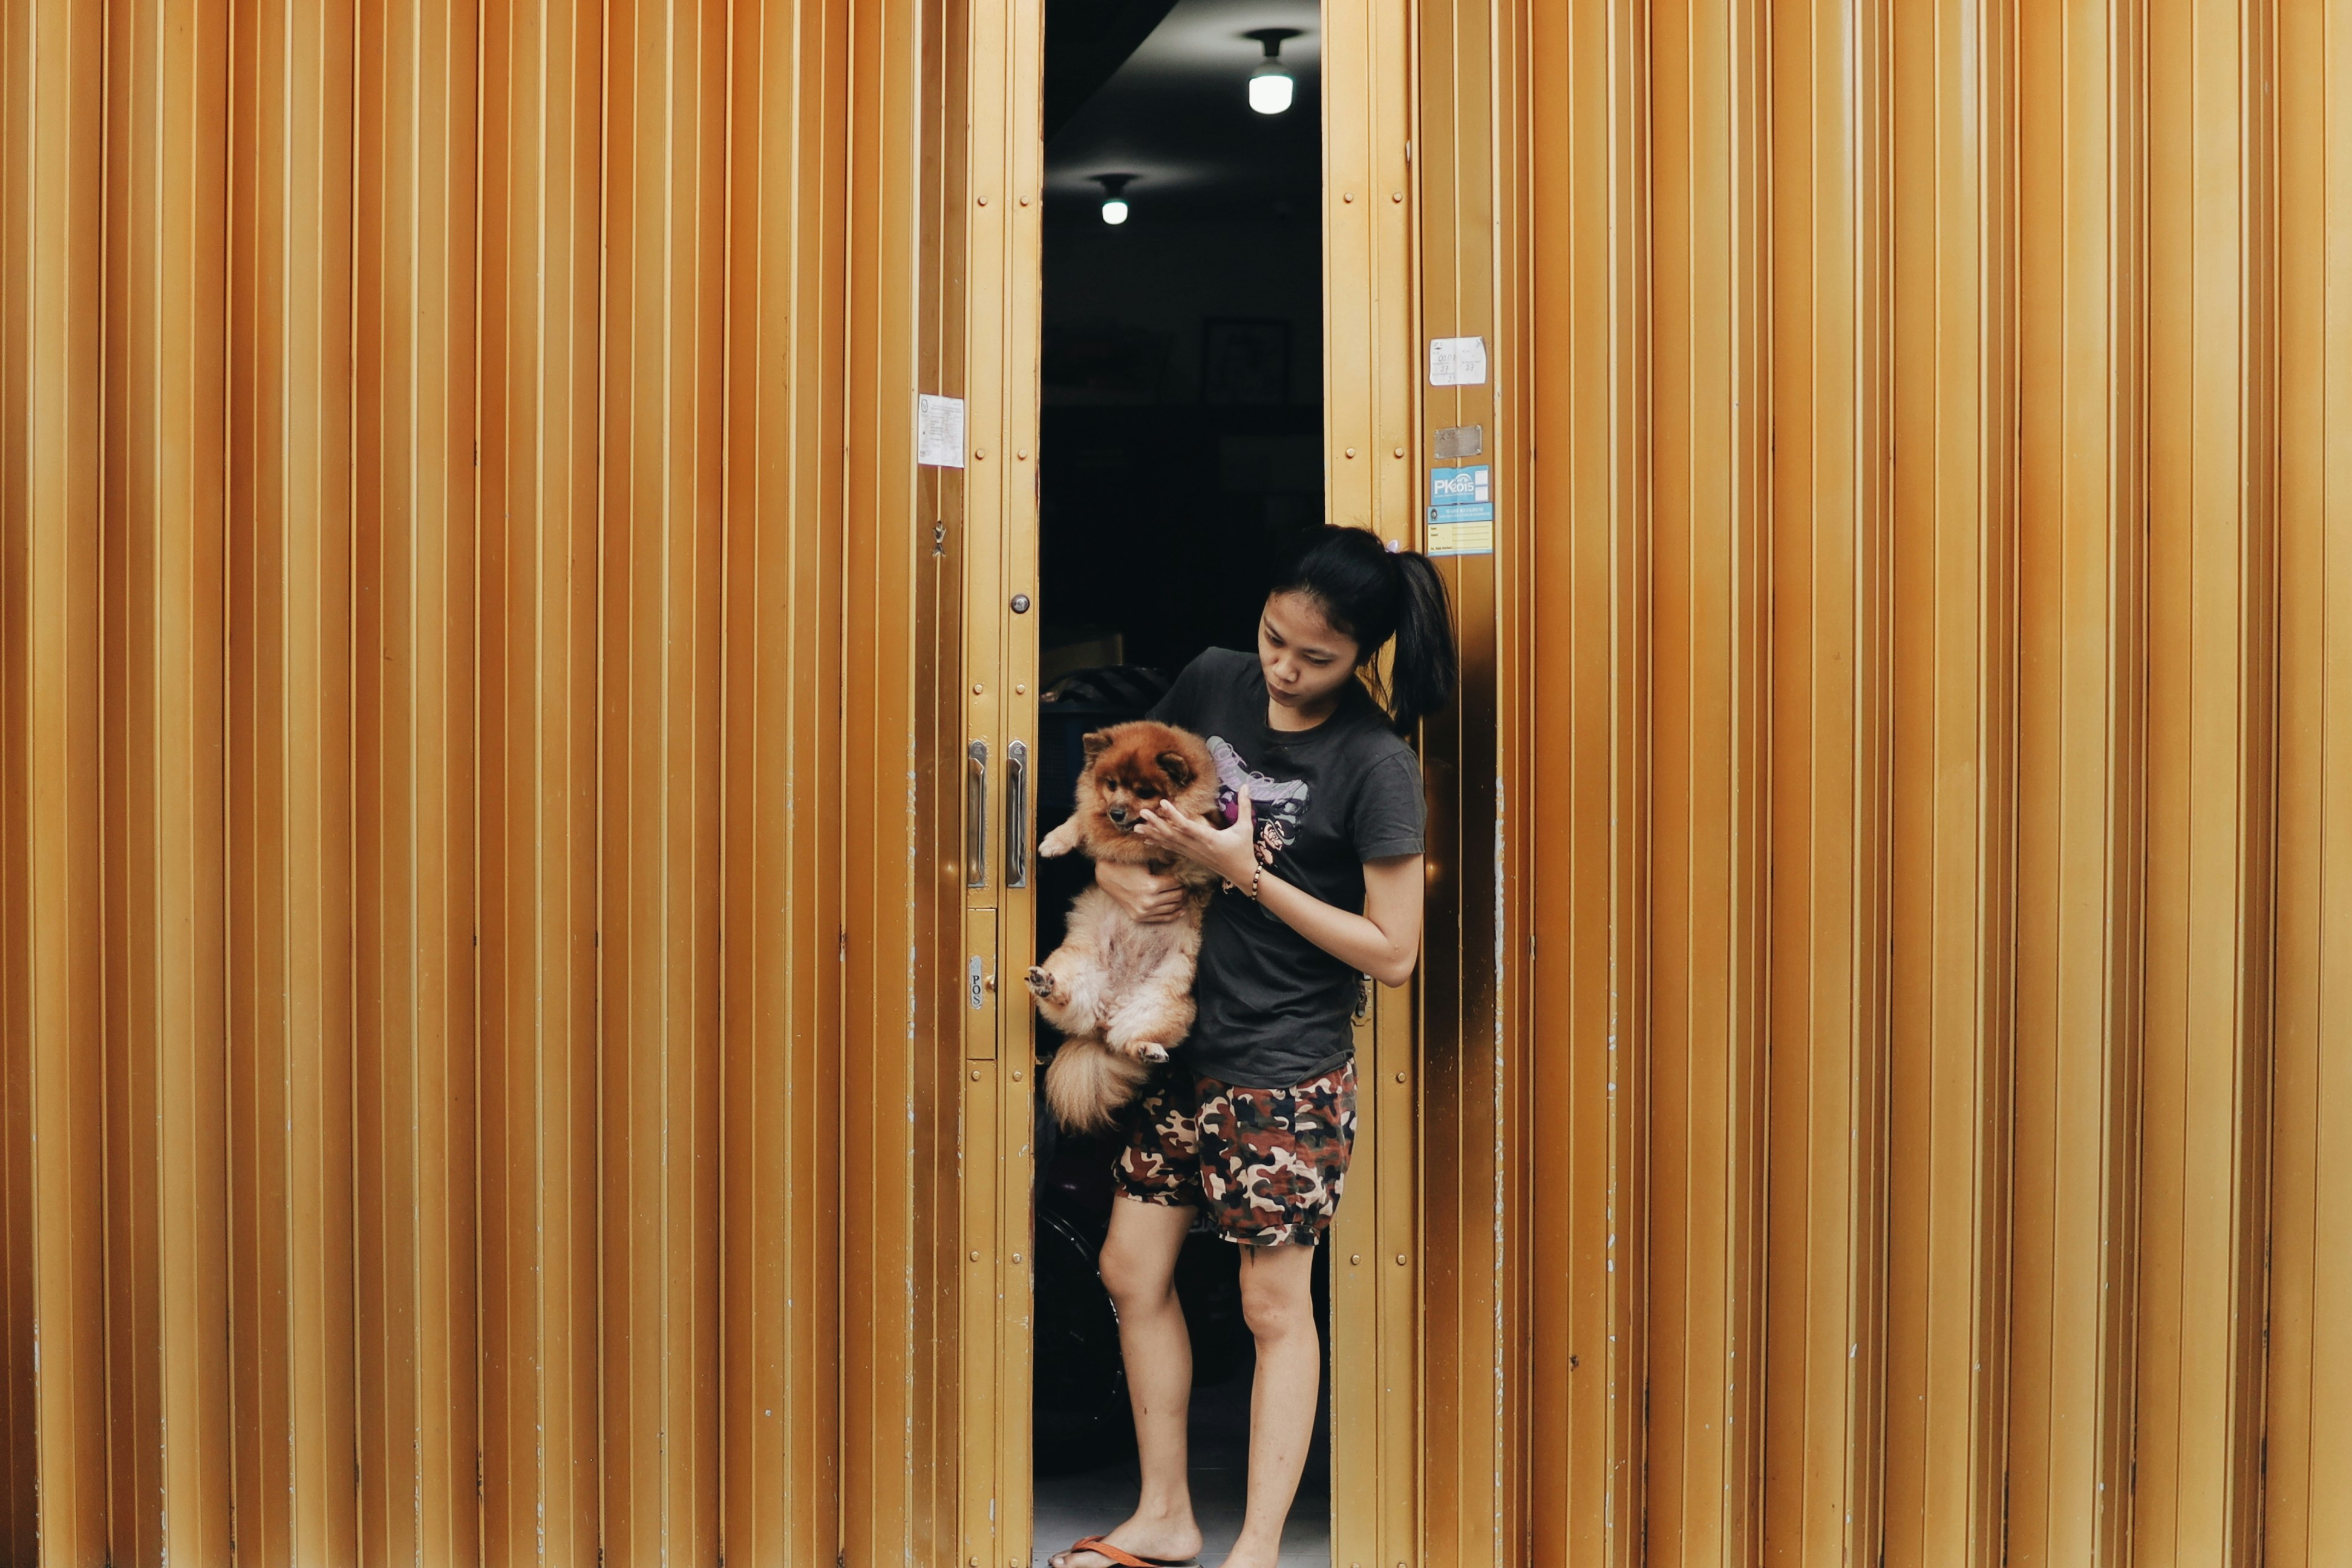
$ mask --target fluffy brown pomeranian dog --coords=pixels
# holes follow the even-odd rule
[[[1162,924],[1138,923],[1100,887],[1090,887],[1074,900],[1063,945],[1025,976],[1042,1015],[1066,1037],[1046,1071],[1045,1096],[1059,1122],[1076,1131],[1104,1131],[1190,1029],[1195,1015],[1192,993],[1204,909],[1216,875],[1133,836],[1145,809],[1163,801],[1207,821],[1216,814],[1218,782],[1211,754],[1201,737],[1171,726],[1143,720],[1086,734],[1074,815],[1039,843],[1040,854],[1052,858],[1082,847],[1094,860],[1149,865],[1159,873],[1174,869],[1191,889],[1183,915]]]

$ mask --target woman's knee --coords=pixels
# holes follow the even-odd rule
[[[1267,1268],[1245,1269],[1243,1276],[1243,1317],[1251,1332],[1261,1341],[1281,1339],[1300,1331],[1314,1332],[1313,1306],[1308,1277],[1304,1270],[1277,1272]]]
[[[1160,1258],[1115,1237],[1105,1243],[1098,1258],[1098,1272],[1108,1293],[1121,1310],[1129,1310],[1164,1300],[1172,1289],[1172,1270]]]

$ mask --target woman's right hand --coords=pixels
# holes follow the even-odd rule
[[[1184,884],[1172,874],[1156,874],[1144,865],[1101,861],[1095,866],[1095,879],[1129,915],[1139,923],[1162,923],[1175,920],[1183,910],[1187,896]]]

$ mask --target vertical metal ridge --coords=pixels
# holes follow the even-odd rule
[[[962,1258],[954,1180],[960,1075],[950,1009],[961,922],[960,824],[947,761],[961,755],[962,714],[959,693],[966,470],[918,468],[913,441],[914,391],[966,395],[961,271],[966,205],[964,15],[955,7],[908,3],[852,15],[849,308],[850,473],[845,568],[855,637],[845,658],[845,843],[855,858],[844,877],[847,995],[860,1004],[843,1037],[844,1296],[861,1310],[845,1312],[845,1553],[850,1562],[889,1562],[911,1552],[952,1551],[960,1482],[954,1420],[965,1369],[954,1334]],[[974,437],[969,462],[1003,461],[1002,451]]]
[[[1705,1563],[1746,1561],[1755,1553],[1763,1473],[1763,1251],[1769,904],[1765,879],[1770,785],[1764,702],[1769,668],[1769,274],[1763,59],[1750,15],[1740,6],[1696,4],[1651,14],[1651,255],[1649,604],[1651,616],[1649,1066],[1648,1268],[1652,1280],[1648,1537],[1652,1549]]]
[[[230,1531],[226,1200],[222,773],[226,145],[211,130],[223,122],[228,79],[226,7],[214,5],[171,18],[123,0],[109,13],[109,78],[103,657],[106,1050],[110,1557],[119,1563],[226,1555]]]
[[[1402,4],[1328,8],[1321,37],[1323,453],[1326,521],[1368,529],[1400,547],[1418,539],[1423,395],[1416,173],[1406,154],[1415,132],[1413,11]],[[1335,1269],[1331,1290],[1334,1558],[1398,1561],[1423,1550],[1421,1486],[1398,1484],[1418,1469],[1423,1445],[1419,1296],[1429,1277],[1417,1212],[1415,996],[1411,993],[1381,994],[1357,1037],[1360,1095],[1349,1203],[1340,1209],[1330,1241],[1334,1250],[1408,1260],[1407,1268]]]
[[[760,1563],[822,1562],[840,1542],[838,1296],[838,1127],[824,1110],[839,1101],[841,1013],[839,790],[840,710],[825,698],[842,680],[842,404],[829,384],[841,351],[846,128],[837,114],[846,61],[842,28],[824,7],[782,7],[736,17],[730,88],[730,253],[725,928],[726,1056],[724,1540],[731,1560]]]
[[[604,1548],[619,1564],[716,1556],[719,1519],[719,714],[722,625],[725,37],[722,8],[710,3],[679,7],[618,5],[608,11],[602,582],[602,1092]]]
[[[2137,289],[2140,243],[2130,191],[2139,144],[2130,115],[2118,111],[2117,84],[2137,82],[2137,9],[2118,5],[2021,12],[2020,132],[2020,694],[2015,1205],[2009,1551],[2021,1563],[2104,1561],[2121,1551],[2129,1515],[2132,1147],[2134,1140],[2138,931],[2136,810],[2141,767],[2136,695],[2122,672],[2139,664],[2137,511]]]
[[[10,1285],[0,1295],[0,1548],[26,1562],[37,1557],[39,1538],[38,1192],[34,1172],[34,894],[31,782],[39,774],[31,752],[31,571],[0,575],[0,1259]],[[35,40],[40,37],[38,16],[22,11],[0,18],[0,55],[8,68],[0,81],[0,119],[10,137],[0,157],[0,549],[10,562],[30,559],[34,537],[30,503],[36,466],[31,414],[36,362],[30,318],[37,277],[33,182],[35,153],[48,139],[37,117]]]
[[[2268,302],[2274,275],[2268,191],[2272,99],[2268,6],[2258,0],[2183,0],[2150,7],[2150,336],[2148,944],[2135,1554],[2150,1564],[2252,1554],[2258,1533],[2269,1049],[2270,816],[2275,736],[2269,700],[2276,509],[2268,468],[2277,360]]]
[[[481,1554],[478,1476],[479,1374],[476,1287],[475,612],[475,7],[459,0],[408,0],[361,14],[358,84],[354,607],[358,1116],[361,1554],[365,1561],[473,1562]]]
[[[1888,1281],[1886,1548],[1891,1561],[1959,1561],[1998,1551],[2003,1451],[2004,1236],[2008,1096],[2007,950],[2013,826],[2006,773],[2013,750],[2013,511],[2009,359],[2016,325],[2007,258],[2012,216],[2005,178],[2013,134],[2006,10],[1949,5],[1899,16],[1892,30],[1894,527],[1892,1035]]]
[[[1511,1353],[1501,1281],[1517,1249],[1505,1237],[1517,1206],[1498,1204],[1498,1188],[1508,1177],[1502,1140],[1523,1133],[1517,1113],[1503,1107],[1510,1080],[1498,1051],[1497,918],[1503,720],[1497,696],[1509,679],[1499,647],[1512,637],[1498,554],[1440,557],[1460,638],[1460,683],[1452,706],[1423,722],[1420,744],[1430,822],[1426,856],[1429,888],[1414,1047],[1404,1090],[1386,1073],[1380,1090],[1413,1122],[1415,1197],[1412,1251],[1416,1258],[1422,1474],[1416,1552],[1426,1561],[1509,1561],[1517,1550],[1503,1487],[1518,1446],[1503,1443]],[[1485,430],[1479,458],[1497,478],[1498,518],[1525,504],[1530,472],[1505,434],[1514,377],[1522,376],[1500,292],[1507,150],[1496,126],[1510,96],[1493,70],[1506,16],[1483,0],[1448,1],[1413,16],[1416,82],[1408,185],[1420,316],[1416,339],[1478,335],[1489,345],[1489,382],[1477,387],[1416,388],[1423,415],[1407,468],[1417,511],[1437,428],[1477,425]],[[1416,526],[1401,536],[1408,548],[1428,547]],[[1414,351],[1413,380],[1425,377]]]
[[[1042,0],[1004,0],[999,5],[943,8],[938,155],[943,166],[939,249],[940,387],[964,395],[971,458],[960,479],[961,514],[950,501],[935,515],[961,538],[960,562],[940,578],[941,661],[932,689],[955,693],[943,706],[938,753],[985,757],[979,816],[963,823],[961,887],[942,911],[942,941],[983,969],[982,1007],[940,1022],[940,1053],[969,1067],[940,1089],[941,1123],[954,1122],[955,1196],[941,1195],[937,1246],[950,1268],[940,1354],[954,1358],[954,1394],[938,1402],[938,1452],[954,1465],[954,1486],[939,1488],[940,1551],[969,1562],[1027,1562],[1031,1548],[1029,1386],[1034,1068],[1026,991],[1000,980],[1017,972],[1032,943],[1034,895],[1027,874],[1029,751],[1035,739],[1035,620],[1012,613],[1012,595],[1037,589],[1038,342],[1043,190],[1042,80],[1045,9]]]
[[[356,1555],[357,1501],[348,1461],[355,1442],[352,1211],[352,1046],[351,621],[352,36],[349,11],[268,5],[241,12],[236,29],[228,142],[233,165],[228,300],[228,768],[231,1323],[237,1555],[254,1563],[350,1561]]]
[[[1541,1352],[1534,1334],[1538,1231],[1532,1217],[1536,1131],[1533,931],[1534,799],[1534,516],[1539,469],[1532,452],[1536,278],[1532,84],[1536,69],[1537,16],[1528,5],[1496,4],[1489,58],[1496,214],[1494,267],[1499,406],[1494,434],[1496,451],[1512,453],[1526,464],[1522,482],[1502,497],[1496,513],[1496,945],[1491,953],[1496,1000],[1492,1045],[1498,1081],[1492,1104],[1503,1128],[1519,1130],[1519,1148],[1498,1140],[1494,1226],[1499,1255],[1495,1261],[1497,1418],[1492,1437],[1494,1525],[1501,1554],[1524,1551],[1535,1521],[1539,1431],[1550,1453],[1559,1451],[1537,1398],[1537,1372],[1560,1361],[1559,1350]]]
[[[600,1436],[597,1373],[595,654],[601,12],[555,4],[485,7],[482,53],[479,330],[481,1046],[482,1498],[485,1554],[491,1562],[551,1564],[587,1562],[599,1549]]]
[[[2276,54],[2279,425],[2278,818],[2276,993],[2262,1541],[2267,1560],[2286,1568],[2308,1568],[2352,1554],[2352,1406],[2337,1392],[2352,1384],[2352,1356],[2336,1325],[2352,1311],[2352,1251],[2341,1243],[2352,1223],[2352,122],[2338,85],[2352,64],[2352,16],[2341,3],[2278,9]]]
[[[0,895],[6,910],[5,1056],[8,1100],[9,1266],[14,1292],[6,1346],[11,1549],[28,1561],[34,1546],[62,1560],[95,1561],[105,1552],[109,1528],[104,1114],[106,982],[101,959],[106,907],[103,620],[107,549],[104,388],[110,324],[104,226],[114,198],[107,178],[106,12],[71,0],[53,0],[10,14],[5,110],[11,126],[0,205],[0,279],[5,279],[6,334],[0,338],[0,532],[8,563],[0,589],[5,629],[0,655],[6,847],[0,854]]]
[[[1528,825],[1524,936],[1510,945],[1524,981],[1528,1107],[1529,1419],[1527,1548],[1538,1562],[1631,1563],[1644,1558],[1643,1411],[1648,1376],[1641,1238],[1644,1234],[1643,1114],[1647,1078],[1644,687],[1649,631],[1644,604],[1648,520],[1646,380],[1647,38],[1638,9],[1621,5],[1525,11],[1529,65],[1519,103],[1528,157],[1527,410],[1515,447],[1531,460],[1523,563],[1531,610],[1525,625],[1528,795],[1512,811]]]
[[[1780,15],[1770,43],[1775,132],[1770,191],[1772,453],[1771,852],[1769,1179],[1762,1552],[1774,1563],[1874,1556],[1879,1515],[1876,1414],[1883,1402],[1879,1259],[1885,1061],[1885,577],[1891,540],[1884,488],[1884,195],[1873,176],[1884,164],[1884,65],[1870,9],[1832,0]]]

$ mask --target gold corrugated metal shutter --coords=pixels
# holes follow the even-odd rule
[[[1001,609],[1033,555],[1035,4],[25,0],[0,17],[0,1558],[20,1563],[1015,1563],[1025,1546],[1021,1003],[965,1031],[968,935],[1018,963],[1027,905],[967,897],[961,760],[971,736],[1017,737],[1034,652]],[[1380,1010],[1366,1193],[1343,1221],[1375,1268],[1342,1282],[1341,1542],[1386,1563],[2297,1563],[2352,1554],[2352,6],[2340,0],[1659,5],[1382,0],[1330,14],[1328,459],[1338,515],[1410,537],[1431,430],[1484,425],[1499,500],[1496,553],[1449,561],[1466,646],[1465,705],[1423,735],[1433,800],[1431,952],[1419,993]],[[915,464],[915,393],[971,399],[971,469]],[[1488,336],[1489,386],[1416,390],[1425,335]]]
[[[1517,1168],[1531,1562],[2334,1563],[2352,1552],[2352,1369],[2326,1328],[2352,1309],[2352,933],[2342,920],[2352,830],[2351,582],[2352,324],[2352,11],[2339,4],[1822,5],[1516,7],[1515,117],[1527,201],[1514,216],[1528,489],[1501,568],[1532,578],[1509,657],[1530,673],[1505,784],[1527,808],[1514,857],[1519,1100],[1535,1130]]]

